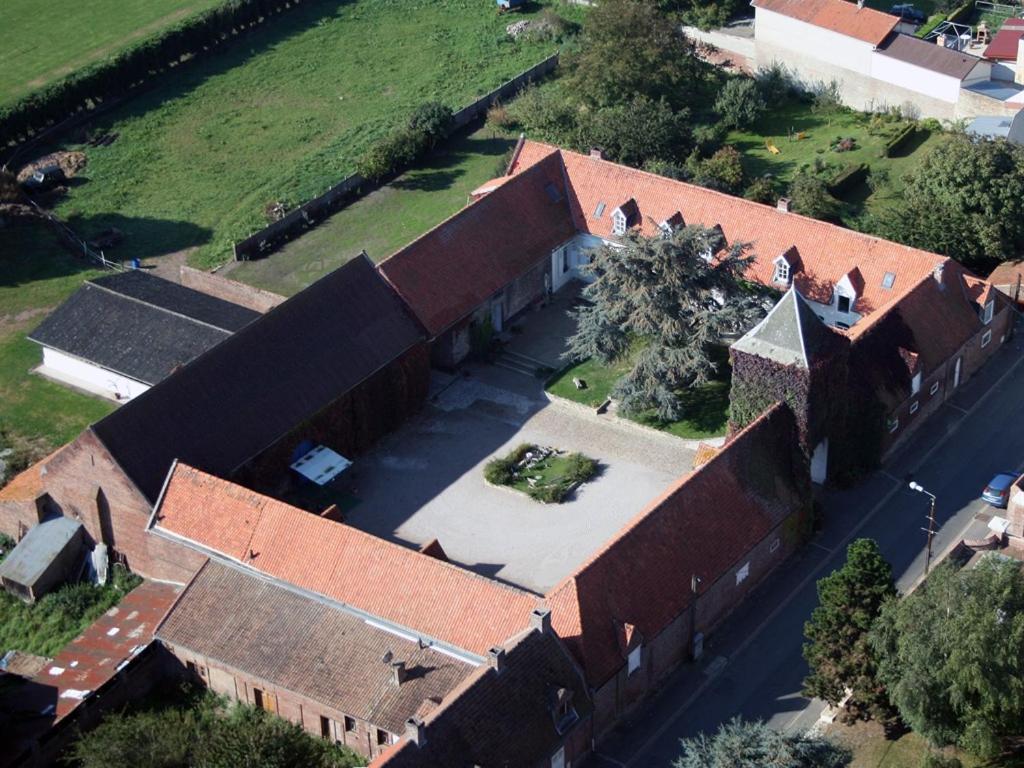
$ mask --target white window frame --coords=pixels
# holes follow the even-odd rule
[[[627,659],[627,675],[631,676],[640,669],[642,662],[642,652],[643,646],[641,644],[629,652]]]
[[[769,548],[769,552],[772,553],[776,552],[779,548],[781,544],[780,538],[776,537],[771,543]]]
[[[983,308],[982,322],[986,325],[990,324],[993,318],[994,310],[994,300],[990,300]]]
[[[774,261],[775,269],[773,279],[774,283],[789,284],[791,276],[791,265],[784,257],[780,256]]]
[[[919,401],[915,401],[910,404],[909,413],[912,414],[916,413],[919,408]]]
[[[936,380],[931,386],[929,391],[930,395],[935,395],[938,391],[940,387],[940,383]]]
[[[893,417],[888,427],[888,431],[890,434],[895,433],[899,429],[900,423],[898,418]]]
[[[921,383],[922,375],[920,371],[913,376],[912,381],[912,390],[911,395],[916,394],[920,391],[921,387]]]
[[[621,235],[625,234],[627,227],[627,219],[624,213],[620,209],[616,209],[612,215],[612,231],[614,235]]]
[[[983,334],[981,338],[981,348],[985,347],[991,342],[992,336],[992,330],[986,330]]]
[[[736,585],[740,584],[748,578],[750,570],[750,563],[749,561],[736,571]]]

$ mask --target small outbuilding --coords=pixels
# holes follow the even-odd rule
[[[58,517],[40,523],[32,528],[0,565],[0,582],[8,592],[29,603],[35,602],[53,588],[68,580],[81,565],[81,553],[85,530],[81,523],[64,517]]]
[[[1013,143],[1024,145],[1024,109],[1013,116],[984,116],[975,118],[967,128],[968,134],[982,138],[993,139],[1001,138]]]

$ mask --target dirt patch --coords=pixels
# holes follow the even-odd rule
[[[36,318],[47,315],[52,309],[52,307],[31,308],[12,315],[0,315],[0,337],[23,330],[28,324]]]
[[[87,166],[87,157],[83,152],[71,151],[60,151],[46,155],[27,164],[20,169],[17,175],[17,181],[24,184],[39,169],[55,165],[59,167],[66,178],[73,178]]]
[[[173,282],[180,283],[180,266],[187,264],[189,255],[198,249],[194,246],[179,251],[143,260],[142,266],[152,274]]]

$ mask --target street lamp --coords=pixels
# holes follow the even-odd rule
[[[930,509],[928,517],[928,528],[922,528],[927,534],[927,551],[925,571],[926,577],[929,572],[932,555],[932,544],[935,531],[935,512],[936,496],[925,489],[918,483],[914,481],[909,481],[909,488],[914,491],[927,495],[930,499]]]

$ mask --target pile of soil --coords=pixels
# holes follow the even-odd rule
[[[54,165],[59,166],[67,179],[73,178],[87,166],[87,158],[83,152],[71,151],[60,151],[46,155],[27,164],[20,169],[17,175],[17,181],[24,184],[38,169]]]

